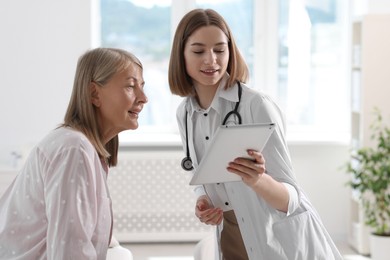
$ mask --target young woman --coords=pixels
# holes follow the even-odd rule
[[[223,18],[214,10],[195,9],[186,14],[179,23],[174,38],[169,67],[169,85],[172,93],[186,98],[177,108],[177,118],[182,139],[187,155],[182,164],[185,169],[190,171],[200,163],[217,128],[222,124],[235,124],[274,123],[276,128],[262,152],[249,150],[248,155],[253,159],[233,158],[227,167],[228,171],[241,177],[243,182],[234,182],[210,184],[196,187],[195,191],[198,197],[194,212],[201,222],[217,226],[220,257],[229,260],[249,259],[253,260],[266,259],[329,260],[342,258],[315,210],[295,179],[284,134],[285,130],[284,118],[278,106],[266,95],[249,88],[245,85],[248,77],[248,69],[235,43],[232,33]],[[229,114],[235,110],[239,113]]]
[[[0,259],[95,259],[104,260],[106,256],[111,237],[112,227],[112,218],[111,201],[106,181],[108,173],[108,168],[117,164],[118,142],[118,133],[125,130],[138,128],[138,116],[147,100],[144,91],[143,69],[141,63],[133,54],[119,49],[98,48],[86,52],[78,61],[72,93],[64,121],[61,125],[46,136],[32,151],[25,164],[12,184],[7,190],[0,200]]]

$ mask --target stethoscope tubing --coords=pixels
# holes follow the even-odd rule
[[[183,158],[181,164],[182,168],[187,171],[190,171],[194,169],[192,160],[190,155],[188,139],[188,111],[186,111],[185,122],[186,142],[186,157]],[[237,116],[239,125],[240,124],[242,124],[242,119],[240,113],[238,112],[238,108],[241,100],[242,92],[242,87],[239,81],[237,81],[238,87],[238,103],[237,101],[234,108],[235,109],[226,114],[226,115],[221,125],[225,125],[228,119],[233,115]]]

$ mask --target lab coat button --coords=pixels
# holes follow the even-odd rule
[[[225,206],[226,204],[228,207],[229,203],[230,202],[225,202]]]
[[[207,135],[205,139],[208,140],[209,140],[209,137]]]
[[[204,116],[207,116],[209,114],[205,113],[204,112]]]

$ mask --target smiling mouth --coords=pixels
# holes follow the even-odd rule
[[[139,112],[128,111],[128,112],[130,115],[138,117],[139,113]]]
[[[209,69],[205,70],[201,70],[201,72],[210,74],[220,71],[217,69]]]

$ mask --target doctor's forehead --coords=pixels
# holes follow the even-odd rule
[[[219,27],[215,26],[203,26],[194,31],[188,38],[187,41],[187,45],[193,46],[196,45],[203,45],[207,44],[220,45],[227,44],[228,42],[228,38],[225,34]]]

